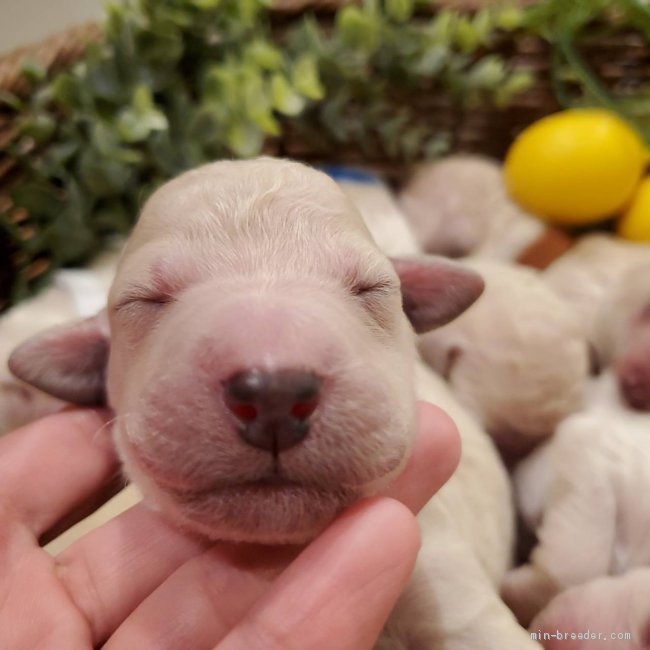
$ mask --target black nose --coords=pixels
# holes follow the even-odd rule
[[[306,436],[309,430],[309,418],[317,407],[321,381],[316,375],[309,371],[297,369],[285,369],[274,371],[252,369],[236,373],[224,383],[225,404],[238,420],[238,431],[243,440],[249,444],[276,454],[297,444]]]

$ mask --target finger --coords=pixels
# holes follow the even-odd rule
[[[181,648],[210,649],[240,621],[253,604],[269,587],[270,582],[298,555],[301,549],[294,547],[276,547],[229,544],[219,544],[187,562],[176,571],[134,611],[110,639],[103,650],[117,650],[134,647],[140,650],[177,650]]]
[[[419,547],[419,533],[417,523],[411,512],[392,499],[374,499],[352,509],[341,517],[297,558],[274,584],[268,593],[260,599],[243,621],[217,646],[218,650],[262,649],[267,650],[287,650],[309,648],[313,650],[329,650],[335,638],[337,650],[362,650],[372,648],[389,614],[411,575]]]
[[[125,488],[126,480],[121,472],[116,472],[116,474],[81,503],[68,512],[64,517],[60,519],[39,538],[39,545],[44,547],[68,531],[70,539],[76,539],[79,535],[74,536],[74,532],[69,532],[75,525],[93,514],[116,495]]]
[[[25,426],[0,439],[0,498],[37,537],[53,526],[70,511],[80,506],[105,484],[111,481],[119,470],[118,462],[114,452],[106,412],[88,409],[61,412]]]
[[[136,647],[140,650],[174,650],[187,647],[199,650],[212,648],[240,622],[251,608],[270,589],[270,581],[299,553],[293,548],[248,547],[219,545],[185,564],[138,607],[106,644],[103,650],[116,650],[127,647]],[[380,585],[388,600],[396,598],[404,583],[403,575],[409,576],[412,565],[399,559],[403,548],[415,554],[418,546],[418,531],[414,519],[406,509],[387,499],[375,499],[357,505],[340,517],[313,545],[317,545],[317,552],[312,552],[310,547],[300,555],[298,574],[304,571],[311,587],[323,584],[327,591],[324,600],[331,596],[332,585],[348,594],[347,570],[361,582],[374,579],[385,567],[378,565],[383,558],[388,566],[399,566],[401,572],[396,594]],[[375,535],[390,537],[374,555],[367,547],[374,546]],[[378,613],[373,622],[392,606],[392,601],[386,608],[369,603]],[[340,582],[336,584],[338,574],[329,574],[334,565],[342,576]],[[341,566],[341,556],[350,553],[349,561]],[[358,570],[369,563],[361,575]],[[250,647],[243,642],[237,648]],[[358,599],[366,598],[361,592]]]
[[[404,471],[382,494],[402,502],[416,514],[451,476],[460,461],[461,445],[458,430],[451,418],[441,409],[424,401],[418,403],[419,411],[419,434],[411,457]]]
[[[272,567],[286,566],[294,549],[288,549],[282,557],[267,547],[261,551],[267,563],[260,577],[260,559],[251,552],[245,557],[234,558],[231,548],[221,545],[185,563],[134,612],[110,641],[108,647],[118,648],[127,646],[160,650],[184,647],[208,647],[238,621],[249,606],[267,588],[268,574]],[[401,499],[413,510],[419,509],[448,478],[457,464],[460,451],[458,432],[449,417],[439,409],[428,404],[420,403],[421,432],[412,457],[403,476],[390,487],[389,494]]]
[[[75,542],[55,558],[58,575],[78,608],[85,616],[91,628],[94,646],[101,644],[140,603],[180,566],[194,556],[206,550],[208,543],[188,536],[142,505],[138,504]]]

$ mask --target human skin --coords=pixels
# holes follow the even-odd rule
[[[138,505],[85,536],[54,558],[38,544],[102,503],[115,487],[120,467],[112,445],[108,412],[87,409],[67,411],[26,426],[0,439],[0,647],[12,650],[43,648],[152,648],[159,650],[182,648],[330,648],[334,634],[338,648],[371,649],[393,605],[410,576],[419,547],[418,529],[414,515],[449,478],[459,460],[460,448],[456,427],[442,411],[426,403],[419,403],[419,433],[414,452],[402,474],[379,496],[359,502],[344,512],[308,547],[276,547],[208,542],[182,532],[142,505]]]

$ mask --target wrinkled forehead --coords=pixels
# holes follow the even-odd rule
[[[252,268],[266,264],[277,269],[308,265],[314,268],[352,263],[351,257],[360,256],[365,263],[382,258],[359,213],[332,179],[326,175],[299,163],[264,158],[252,161],[229,161],[214,163],[186,173],[166,184],[154,193],[145,206],[129,241],[120,267],[121,273],[151,263],[152,256],[165,257],[169,255],[208,262],[216,268],[222,262],[230,268]]]

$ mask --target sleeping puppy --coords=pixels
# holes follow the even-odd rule
[[[410,453],[414,432],[416,394],[438,403],[447,399],[443,385],[420,367],[416,388],[414,330],[425,331],[457,316],[481,294],[482,280],[473,272],[441,259],[391,261],[379,251],[356,209],[328,176],[293,162],[261,159],[247,162],[218,162],[187,173],[163,186],[149,199],[122,256],[105,311],[86,321],[45,333],[19,347],[9,361],[14,374],[59,398],[83,404],[108,403],[116,413],[113,436],[127,475],[139,486],[147,501],[179,526],[212,539],[270,543],[301,543],[315,537],[341,510],[359,498],[379,491],[400,473]],[[441,534],[425,538],[428,575],[413,575],[417,596],[410,589],[397,608],[399,619],[384,638],[389,647],[435,647],[438,639],[451,639],[446,648],[476,648],[466,637],[494,631],[493,647],[524,647],[528,638],[498,598],[495,588],[507,567],[511,537],[510,504],[506,477],[487,436],[468,417],[465,426],[472,441],[461,482],[452,478],[446,494],[428,515],[427,526]],[[426,604],[426,616],[414,638],[411,625],[398,625]],[[478,493],[465,494],[470,484]],[[468,609],[467,598],[479,605]]]
[[[506,458],[512,460],[522,456],[552,434],[558,424],[565,418],[582,407],[589,368],[589,349],[579,320],[573,310],[544,283],[538,272],[525,267],[477,257],[463,260],[466,266],[480,273],[486,284],[484,296],[452,323],[420,336],[420,352],[426,361],[445,376],[461,403],[476,416],[492,437]]]
[[[503,594],[523,624],[528,624],[558,593],[607,575],[621,575],[638,568],[650,566],[650,508],[643,497],[650,488],[650,414],[629,409],[620,400],[613,371],[608,371],[590,383],[586,408],[562,421],[551,439],[521,462],[514,472],[514,483],[524,522],[536,533],[537,543],[526,564],[510,572],[504,582]]]

